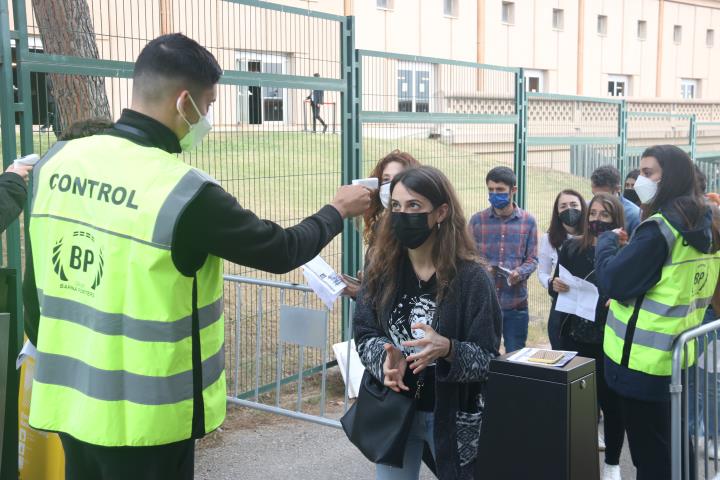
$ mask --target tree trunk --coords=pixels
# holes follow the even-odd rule
[[[86,0],[32,0],[32,4],[42,40],[44,52],[50,54],[67,55],[95,59],[99,58],[92,18]],[[54,99],[56,119],[53,123],[57,135],[74,122],[93,117],[111,118],[104,78],[72,74],[49,74],[48,98]]]

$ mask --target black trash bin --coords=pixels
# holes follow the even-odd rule
[[[506,355],[491,362],[475,479],[487,480],[599,480],[595,360],[577,356],[562,368],[540,365],[532,365],[510,362]]]

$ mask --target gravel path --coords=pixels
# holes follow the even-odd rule
[[[249,413],[243,409],[235,409],[235,413],[230,415],[230,420],[223,431],[200,443],[196,453],[196,480],[240,480],[290,479],[295,480],[374,479],[374,467],[349,443],[341,430],[264,414]],[[631,463],[626,445],[621,461],[624,480],[635,479],[635,471]],[[435,478],[423,465],[421,480],[429,480]],[[254,424],[254,428],[244,428],[249,424]]]
[[[278,479],[307,480],[354,479],[374,479],[374,465],[364,458],[347,439],[341,430],[298,421],[288,420],[284,424],[261,426],[253,430],[225,431],[220,445],[207,448],[199,448],[196,453],[196,480],[257,480]],[[421,476],[423,480],[435,478],[426,468]]]

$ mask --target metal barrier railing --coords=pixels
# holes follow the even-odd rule
[[[326,308],[311,308],[308,302],[308,294],[312,294],[312,289],[300,284],[227,275],[224,280],[236,286],[235,307],[236,315],[232,335],[234,363],[231,370],[234,395],[227,395],[228,403],[286,416],[336,428],[341,428],[339,420],[328,416],[327,407],[328,368],[337,362],[329,360],[330,340],[328,333],[330,315]],[[247,332],[242,332],[243,328],[254,330],[254,361],[255,379],[254,390],[250,398],[244,398],[239,388],[239,373],[242,367],[240,359],[247,359],[250,355],[241,355],[241,340],[247,337]],[[318,413],[303,412],[304,403],[303,388],[306,377],[320,373],[320,384]],[[267,344],[262,337],[271,331],[276,342],[274,346],[275,378],[273,383],[261,385],[262,362],[268,355],[263,349]],[[256,288],[258,310],[254,316],[254,324],[242,325],[243,296],[239,293],[244,286]],[[345,365],[338,365],[344,369],[345,384],[342,414],[349,408],[349,389],[351,374],[351,342],[347,341]],[[291,384],[296,384],[296,395],[293,409],[287,407],[287,394],[283,394],[283,387]],[[306,349],[320,350],[320,365],[306,365]],[[297,362],[286,361],[289,345],[297,348]],[[269,303],[262,300],[270,297],[273,311],[269,312],[263,307]],[[300,302],[287,301],[293,294],[296,301],[300,295]],[[349,331],[345,338],[349,338],[352,326],[350,321]],[[292,372],[285,371],[292,367]]]
[[[673,345],[670,391],[671,399],[671,458],[672,480],[691,480],[691,465],[698,479],[702,473],[706,479],[712,474],[718,475],[718,385],[716,377],[718,373],[717,345],[720,320],[716,320],[686,331],[676,338]],[[695,358],[689,361],[688,344],[695,342]],[[698,463],[702,455],[704,468],[700,471]],[[712,384],[712,391],[708,387],[709,379]],[[694,451],[691,459],[691,445]]]

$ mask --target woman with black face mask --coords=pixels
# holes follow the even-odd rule
[[[403,479],[418,478],[423,448],[426,443],[433,457],[439,479],[472,479],[484,403],[483,397],[490,360],[498,355],[502,328],[501,312],[492,281],[477,257],[474,242],[466,228],[467,223],[453,188],[444,174],[435,168],[423,166],[406,170],[398,174],[391,183],[391,214],[382,217],[371,251],[354,318],[354,335],[360,357],[369,374],[393,391],[416,398],[414,419],[405,448],[403,467],[398,468],[377,464],[376,479]]]
[[[558,251],[564,242],[570,237],[583,235],[585,228],[586,204],[581,194],[574,190],[567,189],[560,192],[555,199],[549,230],[541,238],[539,246],[537,275],[541,285],[551,293],[551,285],[558,258]],[[551,312],[548,321],[548,336],[553,349],[559,349],[559,317]]]
[[[596,376],[598,401],[604,415],[605,462],[602,480],[620,480],[619,460],[624,438],[624,429],[618,396],[608,386],[604,379],[602,342],[608,311],[607,305],[609,298],[601,292],[596,307],[594,322],[577,316],[555,311],[558,293],[568,292],[570,288],[559,278],[560,265],[568,270],[570,274],[597,285],[595,271],[595,247],[598,235],[604,232],[623,227],[625,223],[623,206],[617,196],[604,193],[595,196],[589,204],[586,229],[582,236],[566,240],[559,252],[558,265],[551,283],[551,294],[554,298],[552,311],[561,319],[560,332],[560,346],[562,350],[578,351],[581,356],[595,359],[597,372]]]

